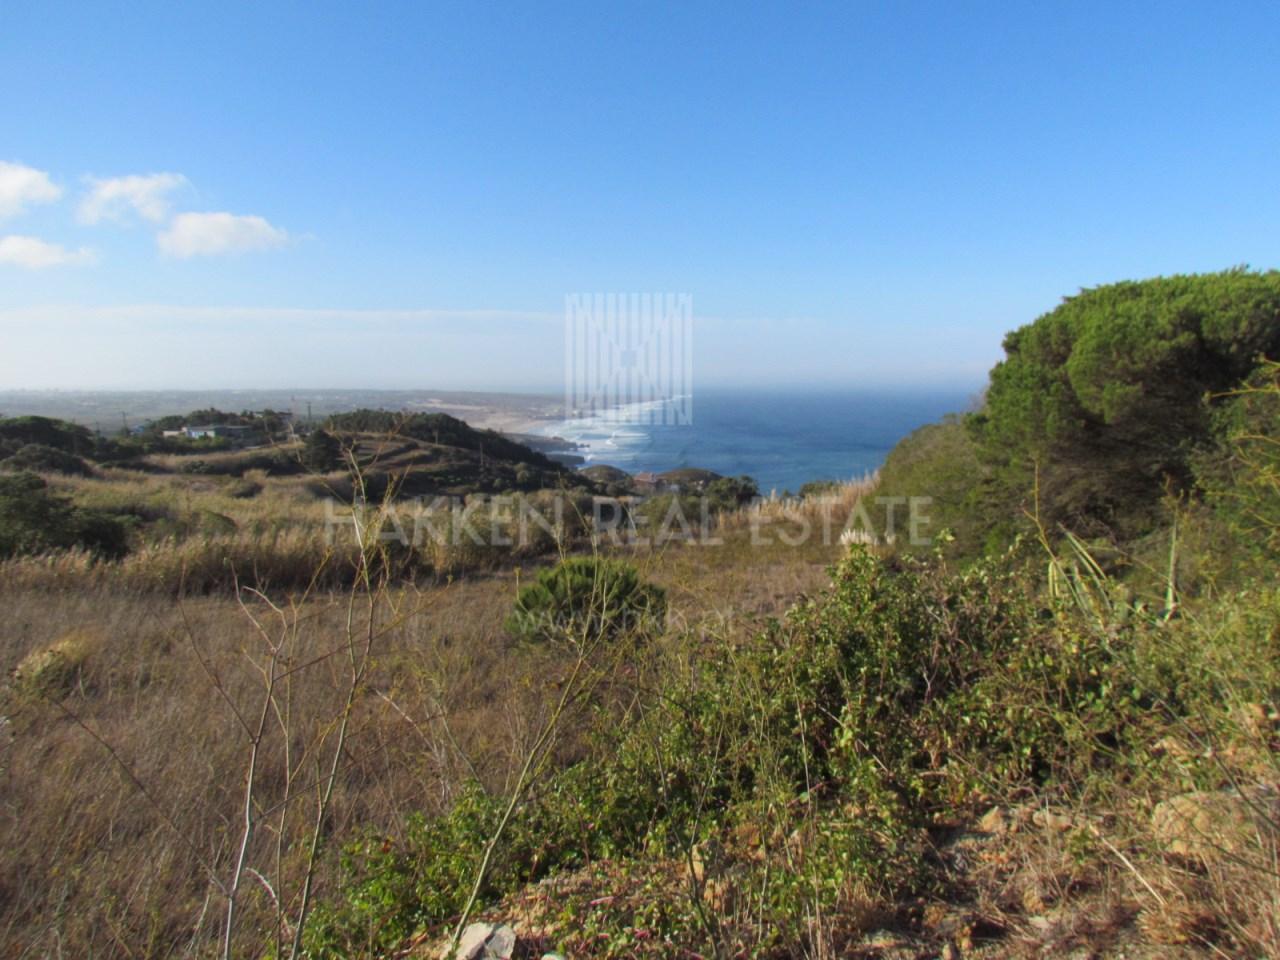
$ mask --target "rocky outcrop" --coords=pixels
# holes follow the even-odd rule
[[[447,948],[443,956],[443,960],[510,960],[515,949],[517,938],[512,926],[480,922],[470,924],[463,932],[456,952],[451,954]]]
[[[1222,858],[1246,858],[1259,853],[1280,836],[1280,788],[1275,784],[1260,784],[1239,789],[1191,792],[1172,797],[1158,804],[1152,813],[1152,832],[1167,854],[1206,864]]]

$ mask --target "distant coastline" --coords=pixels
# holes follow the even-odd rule
[[[563,396],[475,391],[343,390],[0,391],[0,415],[43,415],[69,420],[108,435],[161,416],[213,407],[231,411],[274,409],[317,421],[330,415],[365,408],[422,413],[447,413],[477,428],[501,432],[568,466],[612,465],[633,474],[696,467],[729,476],[746,474],[754,478],[763,492],[795,490],[810,480],[850,480],[877,469],[895,443],[917,427],[970,406],[971,394],[957,389],[928,392],[860,390],[800,391],[707,389],[696,393],[691,424],[667,425],[660,402],[612,408],[589,416],[566,417]]]
[[[593,415],[544,420],[526,431],[544,440],[543,452],[583,458],[582,466],[609,465],[632,473],[658,473],[690,467],[710,470],[725,476],[746,475],[755,478],[763,492],[795,492],[807,481],[856,479],[878,468],[894,445],[913,430],[950,413],[967,409],[971,394],[958,390],[924,392],[855,390],[814,392],[714,389],[699,392],[693,402],[691,423],[674,425],[655,402],[607,409]]]
[[[558,395],[476,391],[342,389],[223,389],[219,390],[14,390],[0,391],[0,413],[10,416],[37,415],[56,417],[111,433],[125,422],[134,424],[157,417],[212,407],[230,411],[271,409],[313,419],[364,408],[411,412],[448,413],[476,427],[512,433],[534,433],[538,427],[561,416],[563,401]]]

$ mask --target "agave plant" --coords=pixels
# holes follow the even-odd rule
[[[571,557],[539,573],[535,581],[519,590],[514,610],[507,622],[508,631],[519,638],[532,641],[547,641],[564,638],[594,641],[612,639],[627,633],[648,634],[660,628],[666,611],[665,590],[642,581],[634,568],[623,563],[592,557]]]

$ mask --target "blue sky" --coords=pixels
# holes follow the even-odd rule
[[[1280,6],[1272,4],[583,4],[67,3],[0,1],[0,387],[322,387],[559,388],[565,294],[589,291],[677,291],[694,297],[695,383],[839,386],[979,386],[1004,334],[1083,286],[1158,274],[1280,264]]]

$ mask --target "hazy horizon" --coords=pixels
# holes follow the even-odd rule
[[[184,322],[175,329],[164,308],[45,308],[0,308],[8,349],[0,358],[0,389],[127,390],[214,389],[426,389],[523,392],[564,392],[564,315],[434,311],[253,311],[211,308],[173,310]],[[895,388],[917,389],[978,387],[1000,354],[998,335],[979,345],[961,328],[916,329],[928,348],[916,351],[910,368],[884,367],[883,356],[903,352],[897,329],[762,318],[747,322],[695,315],[693,329],[697,384],[704,387],[764,387],[772,389]],[[486,351],[482,362],[468,361],[479,347]],[[198,352],[199,364],[191,367],[191,353]]]

